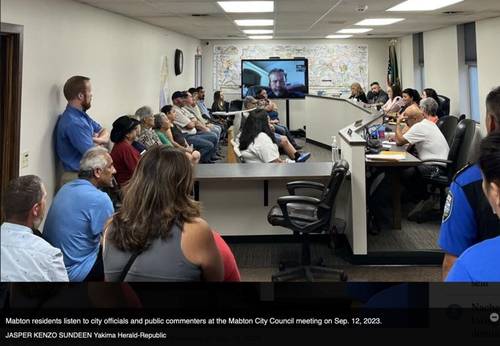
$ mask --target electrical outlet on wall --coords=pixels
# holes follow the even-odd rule
[[[24,151],[21,156],[21,168],[28,168],[29,164],[29,151]]]

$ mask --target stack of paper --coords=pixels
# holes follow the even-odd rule
[[[406,152],[392,151],[382,151],[378,154],[370,154],[366,155],[366,158],[374,160],[390,160],[397,161],[402,160],[406,158]]]

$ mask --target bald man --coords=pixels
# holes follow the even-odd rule
[[[435,123],[425,118],[424,114],[418,106],[412,105],[406,109],[402,115],[398,117],[396,129],[395,140],[399,146],[409,144],[416,150],[416,156],[423,161],[432,159],[447,160],[449,151],[448,143],[440,130]],[[419,204],[408,214],[410,220],[416,213],[428,211],[433,208],[433,203],[422,176],[428,176],[434,174],[440,174],[447,165],[443,163],[431,162],[427,162],[416,167],[411,167],[404,170],[402,174],[402,183],[405,187],[411,198]],[[401,121],[406,118],[406,127],[401,129]]]

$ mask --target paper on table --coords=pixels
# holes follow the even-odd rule
[[[392,145],[396,145],[396,142],[392,141],[382,141],[382,144]]]
[[[397,161],[402,160],[406,158],[406,153],[404,152],[381,151],[379,154],[370,154],[366,155],[366,158],[374,160],[392,160]]]

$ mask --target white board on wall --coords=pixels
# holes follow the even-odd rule
[[[309,84],[310,94],[316,94],[319,90],[327,93],[350,92],[350,85],[354,82],[359,82],[367,91],[368,85],[368,44],[312,44],[308,45],[300,44],[270,44],[268,45],[249,45],[245,46],[227,45],[216,45],[213,49],[214,70],[213,83],[214,90],[220,90],[227,93],[239,93],[241,84],[241,59],[265,59],[271,57],[279,57],[283,59],[288,59],[296,57],[306,57],[309,61]]]

